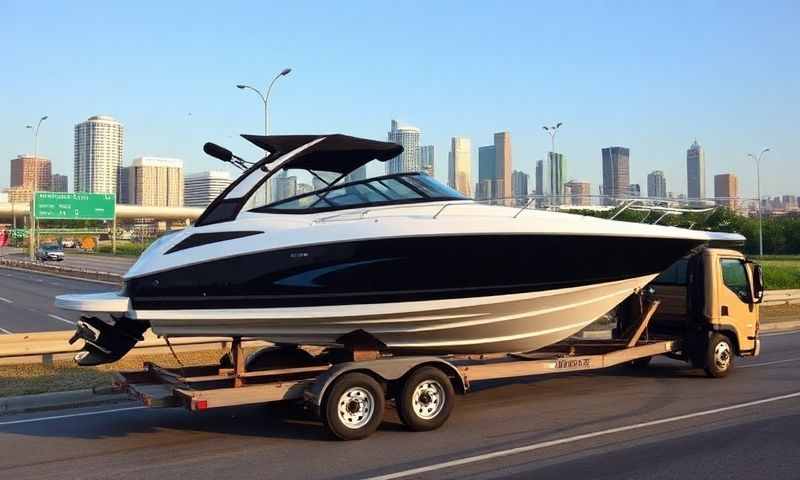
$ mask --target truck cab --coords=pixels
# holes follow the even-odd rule
[[[649,286],[652,296],[661,302],[650,323],[650,332],[655,334],[678,335],[685,339],[684,359],[691,361],[695,366],[703,366],[711,376],[724,376],[732,365],[733,356],[758,356],[760,349],[759,332],[759,305],[763,298],[764,291],[761,267],[748,259],[739,251],[716,248],[703,248],[681,259],[659,275]]]

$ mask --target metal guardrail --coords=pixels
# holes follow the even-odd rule
[[[122,282],[122,276],[116,273],[99,271],[70,267],[66,267],[49,264],[43,264],[26,260],[20,260],[5,258],[0,258],[0,266],[6,266],[8,267],[66,276],[70,276],[85,279],[97,280],[121,284]]]
[[[788,290],[769,290],[765,292],[764,299],[762,303],[765,306],[770,306],[786,304],[800,304],[800,289],[792,289]]]
[[[67,342],[75,332],[69,331],[22,333],[6,335],[0,335],[0,365],[28,363],[40,363],[51,366],[55,360],[68,359],[83,348],[83,341],[71,345]],[[223,337],[190,337],[188,338],[171,338],[170,343],[176,352],[181,351],[192,351],[218,349],[224,349],[230,347],[231,339]],[[128,355],[141,355],[151,353],[168,353],[169,349],[165,340],[148,331],[144,335],[144,340],[137,343]],[[263,340],[249,340],[245,343],[267,345]]]

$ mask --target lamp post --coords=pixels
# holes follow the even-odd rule
[[[34,136],[34,160],[36,163],[37,168],[34,175],[30,208],[30,215],[31,219],[29,245],[29,254],[31,262],[35,259],[34,240],[35,229],[34,210],[34,199],[36,191],[38,187],[38,137],[40,128],[44,120],[48,119],[48,115],[44,115],[39,120],[36,126],[26,125],[26,128],[33,130]]]
[[[759,153],[758,157],[752,154],[748,154],[748,157],[752,158],[756,163],[757,177],[757,198],[759,222],[759,256],[763,256],[763,226],[760,187],[760,164],[764,154],[770,151],[770,148],[765,148]]]
[[[266,94],[262,94],[262,92],[256,88],[245,84],[237,84],[236,87],[243,90],[248,89],[254,91],[259,97],[263,103],[264,107],[265,136],[270,134],[270,127],[268,107],[270,94],[274,84],[279,78],[287,75],[292,71],[291,68],[285,68],[276,74],[267,87]],[[264,184],[265,190],[264,194],[265,196],[265,204],[270,203],[271,193],[270,183],[269,181]]]
[[[551,139],[551,152],[549,158],[548,166],[548,170],[550,170],[550,176],[552,176],[552,172],[551,165],[555,158],[555,137],[559,128],[564,124],[562,122],[558,122],[555,126],[543,126],[542,128],[547,132]],[[557,194],[561,196],[562,192],[555,192],[551,191],[551,195],[555,196]],[[550,178],[550,185],[552,191],[553,189],[553,180],[554,179]],[[559,198],[560,203],[563,199]],[[563,188],[559,187],[559,191]]]
[[[254,91],[261,99],[264,105],[265,133],[265,135],[269,135],[270,129],[268,107],[269,97],[274,84],[280,77],[288,75],[292,71],[291,68],[285,68],[276,75],[269,84],[265,94],[262,94],[261,91],[256,88],[249,85],[241,84],[236,85],[237,88],[242,89],[248,89]]]

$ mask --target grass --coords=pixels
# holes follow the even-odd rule
[[[150,244],[150,242],[144,243],[137,243],[126,241],[117,241],[116,251],[116,255],[127,256],[133,256],[138,257]],[[98,253],[111,254],[112,247],[110,242],[103,242],[98,246],[97,251]]]
[[[755,260],[763,266],[765,286],[767,290],[796,289],[800,289],[800,256],[794,255],[780,256],[772,255],[770,256],[756,257]]]

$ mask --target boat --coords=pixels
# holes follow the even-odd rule
[[[60,295],[55,306],[85,313],[72,340],[85,339],[85,348],[75,359],[82,365],[95,365],[120,359],[149,328],[162,337],[214,336],[260,338],[281,345],[343,346],[354,338],[369,337],[380,350],[393,354],[475,354],[532,351],[570,337],[638,291],[679,258],[709,243],[744,241],[741,235],[626,222],[506,205],[488,205],[472,200],[423,173],[405,172],[358,180],[347,176],[371,161],[387,161],[403,153],[400,145],[337,134],[327,135],[243,136],[268,153],[260,162],[248,163],[220,146],[206,143],[205,152],[244,168],[243,174],[212,202],[192,226],[163,236],[150,245],[125,275],[121,292]],[[307,171],[319,186],[313,191],[256,206],[252,201],[262,185],[290,169]]]

